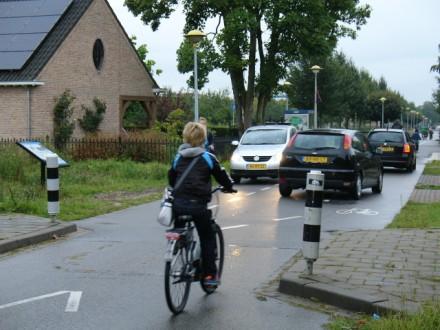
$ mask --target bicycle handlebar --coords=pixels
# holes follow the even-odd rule
[[[213,194],[218,191],[220,191],[224,193],[237,193],[237,190],[232,188],[230,189],[232,190],[224,190],[226,189],[222,186],[220,185],[218,186],[211,191],[212,195]]]

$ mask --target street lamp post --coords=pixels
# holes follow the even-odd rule
[[[315,129],[318,128],[318,120],[317,101],[317,76],[319,72],[322,68],[320,66],[316,65],[315,65],[311,67],[311,69],[314,74],[315,81],[314,79],[315,86],[314,99],[314,127]]]
[[[288,107],[289,99],[288,92],[287,94],[289,86],[291,86],[291,83],[287,81],[286,80],[283,84],[284,90],[285,88],[286,98],[286,110],[287,112],[289,108]]]
[[[194,121],[197,122],[199,118],[198,97],[198,70],[197,51],[198,43],[202,40],[205,35],[204,33],[198,30],[192,30],[185,35],[193,46],[194,52]]]
[[[382,97],[379,99],[382,103],[382,107],[381,122],[381,127],[384,128],[384,103],[386,100],[386,98],[384,97]]]
[[[410,108],[408,107],[406,107],[406,111],[407,123],[406,128],[408,132],[409,129],[409,124],[410,112]]]

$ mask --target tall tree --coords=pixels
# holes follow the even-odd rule
[[[149,52],[149,51],[146,44],[137,45],[137,37],[133,35],[132,37],[131,35],[131,41],[137,52],[139,57],[143,61],[149,72],[156,75],[160,75],[163,71],[160,69],[155,69],[153,72],[153,67],[157,64],[154,60],[146,58]]]
[[[218,67],[229,74],[236,106],[237,122],[241,131],[251,125],[254,99],[257,98],[257,121],[263,121],[265,108],[280,80],[285,79],[288,66],[302,58],[330,54],[340,36],[355,36],[356,32],[366,21],[370,14],[369,5],[360,6],[358,0],[274,0],[270,1],[252,0],[221,1],[217,0],[125,0],[125,4],[136,16],[140,15],[142,20],[154,30],[158,28],[161,20],[169,17],[174,10],[181,4],[186,18],[185,32],[195,28],[204,28],[208,19],[215,18],[219,23],[211,38],[205,40],[201,52],[206,52],[205,58],[210,59],[205,66],[201,63],[200,71],[202,83],[209,71]],[[183,66],[183,58],[179,58],[181,72],[188,72],[192,70],[192,64],[187,60],[187,66]],[[188,57],[190,52],[182,52]]]
[[[436,77],[438,84],[438,88],[437,90],[433,92],[433,100],[437,107],[437,111],[440,112],[440,76],[438,76]],[[431,69],[432,72],[436,72],[440,74],[440,55],[438,58],[438,63],[432,66]],[[439,51],[440,49],[440,43],[439,45]]]

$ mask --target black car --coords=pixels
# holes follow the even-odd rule
[[[383,166],[388,167],[403,168],[410,172],[414,171],[416,168],[416,146],[415,144],[407,132],[401,129],[373,129],[368,135],[368,139],[371,146],[375,148],[380,148],[382,151],[381,157]]]
[[[279,171],[279,191],[282,196],[286,197],[290,195],[293,189],[305,188],[307,173],[312,170],[320,170],[325,176],[324,189],[335,189],[348,191],[354,199],[359,199],[362,194],[362,189],[371,187],[374,193],[381,193],[383,181],[383,169],[381,159],[374,149],[370,146],[367,138],[360,131],[340,129],[315,129],[299,132],[294,136],[284,150]]]

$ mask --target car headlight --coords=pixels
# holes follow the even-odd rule
[[[237,162],[240,161],[240,157],[241,158],[237,152],[235,152],[232,154],[231,161]]]
[[[283,154],[282,153],[282,152],[279,153],[274,156],[274,157],[277,162],[281,162]]]

